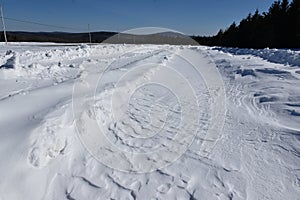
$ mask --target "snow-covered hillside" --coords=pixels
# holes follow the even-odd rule
[[[67,45],[28,43],[12,43],[8,45],[0,45],[0,200],[39,199],[98,200],[107,199],[250,199],[300,199],[300,51],[286,50],[257,50],[217,48],[198,46],[142,45]]]

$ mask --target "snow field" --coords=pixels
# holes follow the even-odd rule
[[[221,48],[157,45],[112,45],[104,44],[92,46],[82,45],[69,46],[52,44],[24,43],[16,43],[0,47],[0,161],[0,199],[259,199],[298,199],[300,192],[300,136],[300,109],[299,52],[291,50],[236,50]],[[201,77],[191,65],[193,61],[200,62],[203,70],[213,68],[217,69],[224,84],[224,96],[212,95],[219,93],[215,76]],[[213,118],[226,110],[222,131],[209,132],[211,125],[220,129],[219,118]],[[110,143],[105,143],[100,152],[96,151],[99,145],[99,126],[103,132],[102,139],[109,139]],[[156,152],[159,148],[161,154],[135,158],[135,154]],[[193,139],[189,146],[189,140],[181,138],[173,140],[180,132]],[[220,102],[219,96],[225,98],[225,107],[214,107],[215,102]],[[161,81],[165,84],[152,84]],[[95,149],[91,148],[90,143],[95,145]],[[120,103],[129,99],[127,104]],[[99,80],[99,73],[104,75]]]

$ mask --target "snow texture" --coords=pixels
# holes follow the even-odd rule
[[[88,199],[246,199],[299,199],[300,192],[300,51],[271,49],[255,50],[197,46],[141,45],[78,45],[26,43],[12,43],[8,45],[0,44],[0,174],[0,199],[6,200],[67,199],[71,200]],[[104,149],[96,155],[82,140],[92,120],[96,120],[101,126],[107,137],[122,152],[144,153],[167,148],[179,129],[186,133],[187,138],[194,134],[195,127],[199,128],[191,144],[177,157],[178,153],[189,143],[183,137],[177,150],[162,151],[148,161],[154,165],[131,166],[141,162],[129,159],[136,157],[108,157],[101,162],[97,156],[102,155],[104,159],[113,149]],[[192,52],[195,59],[201,61],[208,71],[213,68],[219,71],[224,85],[225,108],[211,109],[218,99],[212,98],[213,88],[209,88],[207,80],[212,82],[216,77],[198,77],[188,62],[181,59],[185,52]],[[189,89],[185,81],[174,81],[169,88],[154,84],[138,87],[130,97],[126,109],[118,102],[140,83],[145,83],[157,75],[169,84],[178,77],[163,70],[166,66],[171,66],[186,77],[194,91],[196,102],[188,96]],[[213,144],[205,155],[200,152],[203,147],[211,142],[206,136],[211,124],[218,126],[213,115],[226,108],[225,120],[219,136],[212,135]],[[82,86],[90,89],[74,97],[73,89],[80,82]],[[136,173],[136,170],[145,170],[158,164],[164,165],[148,173]],[[107,66],[110,66],[94,91],[91,84],[96,82]],[[125,109],[125,115],[116,119],[112,118],[114,108],[117,113]],[[182,120],[182,114],[185,109],[190,112],[186,121]],[[73,98],[77,99],[81,109],[74,110]],[[113,169],[106,161],[111,161],[117,166]],[[118,168],[134,170],[132,172],[118,170]],[[88,142],[97,142],[94,138],[89,138]],[[178,159],[173,160],[163,159],[173,157]],[[173,94],[176,89],[179,95]]]

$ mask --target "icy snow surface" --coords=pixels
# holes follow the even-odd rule
[[[65,45],[30,43],[12,43],[6,46],[1,44],[0,51],[0,200],[77,199],[99,200],[106,199],[300,199],[300,51],[267,49],[257,50],[159,45]],[[192,66],[194,62],[198,63],[203,73],[198,74]],[[212,70],[220,72],[220,77],[216,77]],[[222,80],[223,88],[219,84],[218,80]]]

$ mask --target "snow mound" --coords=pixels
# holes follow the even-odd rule
[[[68,137],[73,134],[73,128],[71,123],[72,115],[71,113],[66,111],[67,107],[63,105],[63,107],[44,117],[48,120],[46,120],[35,130],[32,132],[30,140],[32,141],[31,150],[29,150],[28,160],[31,165],[38,168],[42,168],[46,166],[50,161],[54,159],[58,156],[64,154],[68,144]]]

